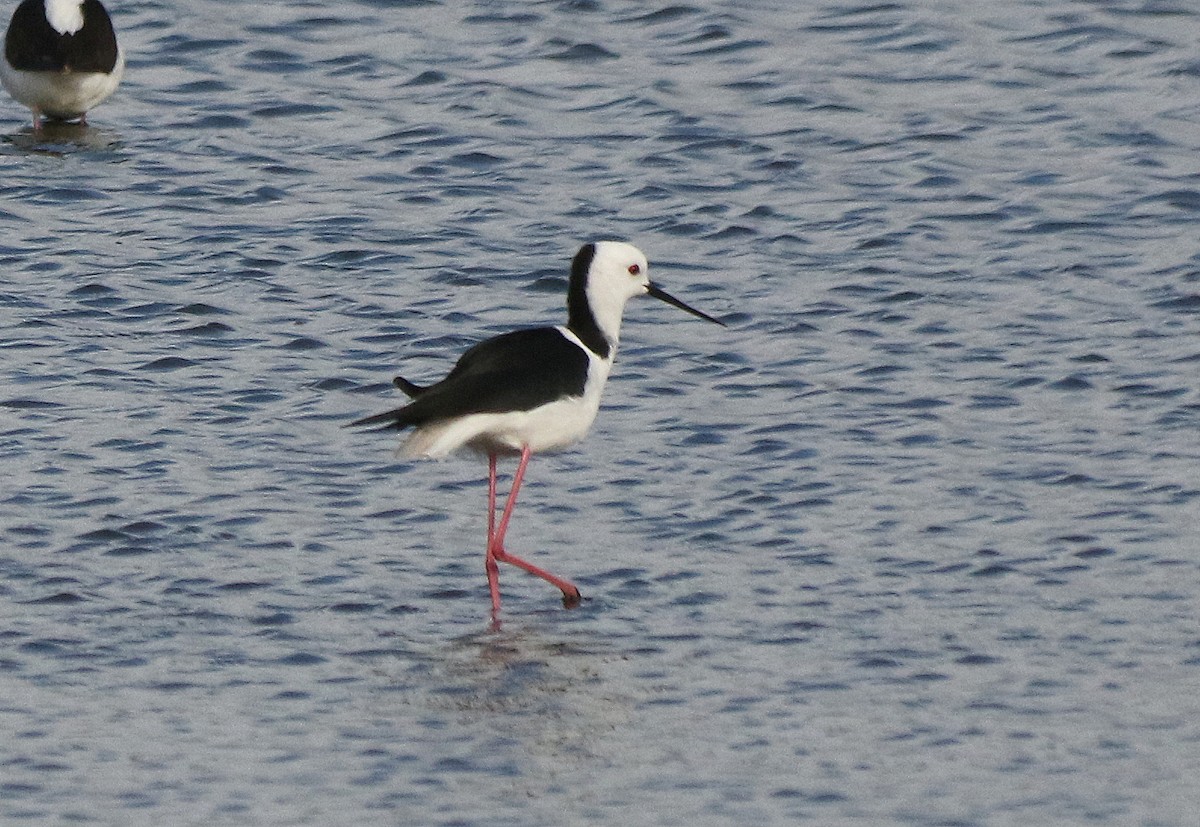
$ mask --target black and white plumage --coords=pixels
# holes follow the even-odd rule
[[[496,336],[466,350],[445,379],[424,388],[398,376],[394,383],[413,399],[408,405],[355,421],[350,425],[412,431],[400,451],[412,458],[439,458],[464,448],[489,456],[489,521],[487,567],[494,617],[500,609],[495,561],[514,563],[561,588],[566,606],[578,605],[580,598],[577,587],[504,551],[503,539],[530,454],[564,448],[584,437],[595,419],[617,349],[623,311],[630,297],[650,295],[706,320],[721,323],[664,292],[649,280],[647,260],[641,251],[626,242],[604,241],[583,245],[572,261],[568,292],[568,321],[566,326],[526,328]],[[501,523],[495,526],[496,461],[499,455],[521,455]]]
[[[86,113],[112,94],[119,84],[125,67],[124,53],[118,42],[106,9],[98,0],[22,0],[12,16],[5,38],[4,60],[0,62],[0,81],[13,98],[32,109],[35,130],[40,128],[42,118],[86,121]]]

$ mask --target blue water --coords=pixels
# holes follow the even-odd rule
[[[1200,389],[1200,61],[1200,12],[1187,2],[868,3],[397,2],[111,4],[129,59],[127,80],[89,123],[34,136],[15,101],[0,106],[0,822],[5,824],[208,825],[832,825],[1194,825],[1200,808]],[[731,323],[725,331],[652,301],[631,302],[605,404],[590,438],[570,453],[534,458],[508,547],[578,582],[587,601],[568,613],[554,589],[514,569],[502,570],[503,627],[491,630],[483,565],[487,467],[474,458],[416,465],[393,457],[394,438],[342,430],[344,422],[398,402],[391,375],[437,379],[469,343],[519,324],[561,322],[567,262],[582,240],[634,240],[667,290]]]

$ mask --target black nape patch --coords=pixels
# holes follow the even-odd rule
[[[602,359],[607,359],[611,351],[611,345],[597,323],[590,307],[586,293],[588,273],[596,254],[596,247],[594,243],[589,243],[582,246],[572,261],[568,293],[568,327],[586,347]]]

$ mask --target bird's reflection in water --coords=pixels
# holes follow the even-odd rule
[[[30,153],[63,156],[82,151],[87,152],[110,151],[122,145],[120,134],[110,128],[93,126],[75,121],[62,121],[50,120],[44,122],[38,130],[27,124],[19,130],[4,136],[4,142],[19,150]]]
[[[629,707],[604,677],[604,663],[620,654],[597,650],[590,641],[581,642],[554,631],[510,623],[503,631],[475,633],[456,638],[446,645],[438,679],[430,683],[429,703],[444,712],[469,716],[473,725],[485,727],[485,739],[508,753],[508,760],[545,768],[603,759],[605,752],[603,733],[612,731],[628,718]]]

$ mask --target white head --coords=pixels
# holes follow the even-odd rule
[[[83,27],[84,19],[82,10],[83,0],[44,0],[45,17],[53,29],[60,34],[75,34]]]
[[[606,359],[619,340],[619,331],[624,308],[629,299],[639,295],[648,294],[716,324],[723,324],[664,292],[650,281],[648,263],[644,254],[631,244],[617,241],[599,241],[582,247],[573,260],[568,300],[569,319],[568,326],[598,355]]]
[[[600,327],[616,341],[625,304],[631,298],[645,293],[650,285],[648,261],[643,253],[631,244],[618,241],[601,241],[594,244],[595,253],[587,272],[587,294],[591,308]]]

